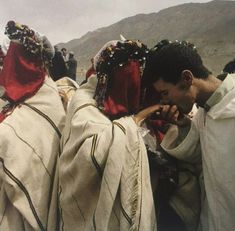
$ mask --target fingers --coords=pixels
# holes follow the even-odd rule
[[[171,106],[173,105],[164,105],[162,108],[161,115],[162,119],[166,120],[167,121],[177,120],[178,116],[179,116],[179,112],[177,106],[175,105]]]
[[[154,113],[159,113],[162,109],[162,105],[156,104],[158,105],[154,105],[142,110],[142,111],[139,112],[133,117],[136,123],[139,125],[147,118]]]
[[[189,118],[181,113],[179,111],[176,105],[164,105],[159,104],[152,106],[145,109],[133,116],[133,118],[136,123],[136,124],[140,126],[143,121],[147,118],[149,118],[152,120],[161,119],[169,122],[170,123],[175,124],[179,126],[185,126],[189,124]]]
[[[162,111],[161,110],[161,115],[162,119],[163,119],[171,123],[182,127],[185,126],[189,125],[191,121],[189,117],[188,116],[181,113],[180,112],[176,105],[164,105]]]
[[[158,111],[162,110],[162,105],[157,105],[159,104],[152,106],[151,106],[145,109],[144,109],[137,114],[138,116],[139,114],[142,118],[143,119],[148,117],[153,113],[157,111]]]

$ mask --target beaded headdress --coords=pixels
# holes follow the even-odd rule
[[[38,32],[36,32],[25,25],[17,23],[13,21],[9,21],[6,26],[5,29],[5,33],[11,41],[17,42],[21,44],[22,44],[25,49],[29,52],[34,55],[40,56],[42,60],[46,63],[48,63],[52,58],[54,54],[54,50],[47,38],[45,36],[41,36]]]
[[[104,46],[104,49],[100,51],[98,55],[97,54],[98,59],[95,59],[95,69],[97,74],[98,82],[94,98],[96,99],[98,107],[103,110],[103,104],[105,100],[106,96],[107,89],[110,83],[110,78],[112,78],[112,74],[119,68],[125,65],[131,60],[137,60],[139,63],[142,70],[145,65],[146,59],[149,51],[146,45],[141,42],[137,40],[126,40],[122,41],[114,41],[110,43],[106,46]]]

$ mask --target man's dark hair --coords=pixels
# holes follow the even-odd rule
[[[150,85],[161,78],[165,81],[173,84],[177,84],[181,78],[181,74],[183,70],[190,70],[196,78],[200,78],[204,79],[208,77],[211,73],[203,64],[202,60],[200,56],[197,52],[195,46],[185,41],[181,42],[172,42],[172,43],[167,40],[163,40],[165,43],[159,42],[150,52],[149,57],[147,61],[146,66],[144,71],[143,82],[144,85]]]
[[[223,72],[228,73],[234,73],[235,71],[235,59],[227,63],[224,67]]]

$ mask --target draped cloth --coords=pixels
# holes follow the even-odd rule
[[[61,230],[98,230],[102,231],[131,230],[157,230],[156,226],[155,211],[150,181],[149,169],[146,149],[141,136],[138,131],[138,127],[130,116],[111,121],[96,107],[96,102],[93,98],[97,81],[96,75],[88,78],[88,83],[84,84],[78,89],[69,106],[66,123],[61,143],[63,151],[60,160],[59,178],[60,182]]]
[[[6,56],[4,60],[4,64],[2,72],[0,74],[0,85],[4,87],[6,92],[4,96],[11,102],[15,102],[22,101],[34,95],[42,85],[44,81],[45,76],[45,72],[42,61],[41,61],[40,57],[34,56],[25,51],[25,49],[22,45],[15,42],[10,42],[9,49]]]
[[[201,226],[198,230],[211,231],[234,230],[235,224],[235,194],[234,196],[235,186],[234,181],[235,175],[234,164],[235,158],[234,154],[235,146],[234,140],[235,130],[235,74],[230,74],[225,79],[207,101],[204,108],[200,108],[192,121],[190,128],[187,132],[179,131],[182,129],[173,129],[168,131],[161,145],[167,152],[179,159],[194,162],[202,155],[203,177],[204,183],[201,188],[202,194],[202,207],[200,221]]]
[[[57,218],[58,207],[57,203],[58,181],[57,167],[59,152],[59,143],[60,139],[59,132],[62,131],[63,121],[65,114],[55,83],[47,76],[42,86],[34,96],[15,107],[14,111],[5,118],[0,124],[0,219],[0,230],[9,231],[18,230],[16,231],[46,230],[50,231],[57,230],[58,216]],[[46,115],[45,118],[42,114]]]

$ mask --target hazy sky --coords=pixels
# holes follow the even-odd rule
[[[208,2],[208,0],[130,0],[0,0],[0,41],[2,40],[5,24],[10,20],[14,20],[20,23],[25,24],[46,35],[53,44],[60,42],[66,42],[75,38],[79,38],[86,33],[102,27],[108,26],[124,18],[132,16],[141,13],[148,13],[157,12],[162,9],[172,6],[192,2]]]

